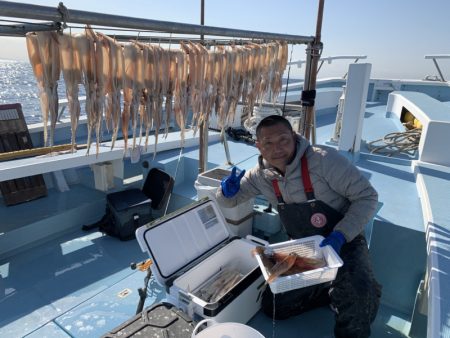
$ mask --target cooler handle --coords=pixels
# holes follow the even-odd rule
[[[213,319],[207,318],[202,320],[197,324],[192,333],[191,338],[195,338],[197,334],[197,332],[203,324],[206,324],[206,328],[214,325],[218,323]]]
[[[253,242],[260,244],[264,246],[268,246],[269,244],[269,242],[259,238],[252,235],[246,235],[246,239]]]

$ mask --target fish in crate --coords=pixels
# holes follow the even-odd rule
[[[317,269],[326,266],[326,261],[322,258],[314,258],[304,257],[294,252],[288,253],[278,253],[272,250],[266,250],[263,246],[258,246],[252,250],[252,255],[260,257],[268,276],[267,283],[270,284],[280,276],[286,276],[305,272],[306,271]]]
[[[322,247],[318,246],[323,238],[322,236],[312,236],[310,237],[264,246],[258,246],[251,250],[252,254],[257,260],[266,282],[270,286],[272,293],[279,293],[301,288],[334,280],[336,276],[338,268],[344,264],[335,251],[330,246]]]

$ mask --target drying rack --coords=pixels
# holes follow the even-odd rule
[[[61,2],[57,8],[53,7],[4,1],[0,1],[0,17],[16,18],[42,21],[41,23],[27,22],[0,25],[0,35],[9,36],[24,36],[28,31],[47,30],[62,30],[67,27],[67,23],[109,27],[120,29],[131,29],[140,32],[157,32],[164,33],[198,35],[203,41],[205,36],[238,38],[243,39],[278,40],[285,41],[290,44],[306,44],[306,61],[304,83],[301,99],[302,105],[302,112],[298,131],[315,145],[315,127],[314,106],[316,78],[318,63],[323,47],[321,41],[321,34],[324,0],[319,1],[315,36],[305,36],[246,30],[201,25],[146,19],[69,9]],[[202,128],[200,135],[200,172],[205,170],[207,166],[207,134],[208,128]]]

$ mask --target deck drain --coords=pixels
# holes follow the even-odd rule
[[[124,298],[128,296],[128,295],[132,293],[132,290],[128,288],[127,288],[123,290],[118,293],[118,297],[120,298]]]

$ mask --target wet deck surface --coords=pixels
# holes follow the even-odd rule
[[[1,287],[5,292],[5,296],[0,303],[0,311],[3,315],[0,324],[0,337],[20,337],[28,334],[32,337],[67,337],[98,337],[119,325],[134,315],[139,300],[137,289],[143,286],[145,273],[131,270],[128,264],[147,258],[140,251],[135,241],[124,242],[105,236],[98,232],[87,234],[80,231],[65,236],[46,245],[18,255],[10,262],[1,266],[1,270],[3,277]],[[276,321],[274,329],[272,320],[260,312],[248,323],[267,337],[271,337],[274,331],[276,337],[332,337],[333,313],[329,308],[320,308],[283,321]],[[404,337],[401,332],[407,329],[409,324],[407,315],[382,305],[373,328],[373,337]],[[146,301],[146,307],[165,299],[164,290],[152,280],[150,284],[152,291]]]
[[[3,315],[0,324],[0,337],[20,337],[28,334],[32,337],[99,337],[134,316],[139,299],[137,289],[143,286],[145,273],[131,270],[128,264],[147,258],[140,252],[136,241],[121,242],[97,232],[87,234],[80,231],[62,237],[32,251],[20,254],[8,263],[1,265],[2,279],[1,287],[5,294],[0,303],[0,311]],[[333,313],[329,308],[320,308],[295,317],[275,323],[275,337],[298,337],[297,332],[302,337],[332,337]],[[408,315],[382,305],[373,328],[373,337],[404,337],[401,332],[408,328]],[[272,337],[273,321],[259,312],[249,323],[267,337]],[[152,290],[146,301],[146,307],[165,299],[165,291],[152,280],[150,284]]]
[[[124,242],[105,236],[98,232],[84,233],[80,230],[75,230],[34,248],[7,258],[0,258],[0,337],[21,337],[27,335],[34,337],[97,337],[107,332],[134,315],[138,301],[137,288],[143,286],[145,274],[131,270],[129,264],[146,258],[135,241]],[[424,230],[420,204],[409,158],[389,158],[363,154],[357,164],[379,192],[383,206],[376,218],[385,225],[404,228],[420,234]],[[320,308],[291,319],[276,322],[274,332],[272,320],[260,312],[248,323],[268,337],[291,337],[332,337],[333,313],[327,308]],[[394,307],[387,300],[381,307],[373,329],[372,337],[406,337],[403,333],[408,331],[410,314]],[[378,138],[387,130],[396,130],[396,123],[386,118],[382,107],[368,104],[363,140],[369,141]],[[177,196],[184,196],[187,200],[196,194],[192,184],[196,175],[194,162],[198,159],[198,150],[186,148],[184,163],[187,169],[180,173],[174,191]],[[231,159],[243,169],[250,168],[255,164],[258,151],[251,145],[229,141]],[[324,114],[318,122],[318,143],[328,144],[332,132],[335,116]],[[208,159],[211,167],[219,165],[226,166],[223,146],[219,142],[210,148]],[[381,246],[376,244],[385,235],[380,232],[375,238],[373,250],[376,269],[381,268],[386,260]],[[164,164],[171,170],[175,170],[179,152],[173,151],[160,155],[159,162]],[[164,291],[153,281],[152,292],[146,302],[146,307],[164,299]],[[406,204],[409,212],[403,212]],[[8,213],[8,217],[16,217]]]

